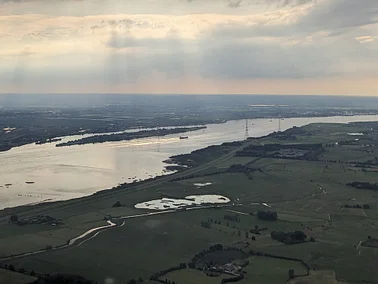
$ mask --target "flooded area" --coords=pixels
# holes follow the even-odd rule
[[[194,183],[193,185],[197,187],[203,187],[208,186],[212,184],[211,182],[208,182],[204,183]]]
[[[145,202],[136,204],[134,208],[141,209],[159,210],[180,209],[185,208],[189,206],[192,206],[206,204],[225,204],[230,202],[229,198],[219,195],[190,195],[192,196],[187,196],[183,199],[164,198]]]
[[[121,183],[144,179],[170,173],[165,170],[163,161],[173,155],[186,153],[212,145],[246,139],[245,120],[237,120],[219,124],[207,125],[206,129],[185,133],[189,139],[181,139],[179,134],[117,142],[109,142],[97,144],[78,145],[67,147],[54,147],[58,143],[85,137],[91,134],[64,137],[61,141],[39,145],[29,144],[0,153],[0,209],[7,207],[40,202],[48,200],[54,201],[79,197],[91,194],[97,191],[115,186]],[[285,130],[294,126],[301,126],[315,122],[347,123],[357,121],[378,121],[378,116],[360,116],[305,118],[293,118],[281,120],[281,130]],[[249,119],[248,124],[248,137],[260,137],[278,130],[279,124],[278,119]]]

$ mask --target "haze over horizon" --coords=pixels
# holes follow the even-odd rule
[[[316,94],[377,96],[378,66],[378,1],[372,0],[204,0],[131,0],[127,1],[109,0],[0,0],[0,93],[76,93],[223,94]]]

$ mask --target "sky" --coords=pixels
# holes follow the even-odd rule
[[[122,93],[207,94],[265,94],[378,95],[378,0],[49,0],[0,0],[0,93]]]

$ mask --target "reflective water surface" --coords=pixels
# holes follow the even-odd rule
[[[31,144],[15,148],[5,152],[0,152],[0,209],[2,208],[50,200],[60,200],[73,198],[91,194],[99,190],[112,187],[120,183],[131,182],[135,179],[143,179],[163,174],[164,165],[163,161],[172,155],[186,153],[214,144],[245,139],[245,120],[238,120],[219,124],[207,125],[207,129],[187,133],[188,139],[179,139],[180,134],[171,135],[162,137],[154,137],[122,142],[113,142],[98,144],[79,145],[67,147],[55,147],[55,143],[39,145]],[[329,117],[323,118],[293,118],[281,120],[281,130],[314,122],[334,122],[344,123],[356,121],[378,121],[378,116],[366,116]],[[248,133],[250,137],[259,137],[278,130],[278,119],[250,119],[248,123]],[[62,139],[66,141],[79,138],[84,136],[73,136]]]

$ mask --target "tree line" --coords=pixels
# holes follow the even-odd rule
[[[285,244],[293,244],[305,242],[307,237],[305,233],[301,231],[297,230],[297,231],[290,232],[274,231],[271,232],[271,238]],[[311,238],[310,241],[314,241],[315,239]]]
[[[374,190],[374,191],[378,190],[378,184],[374,183],[366,182],[356,181],[351,182],[347,183],[347,185],[355,188],[360,189]]]

